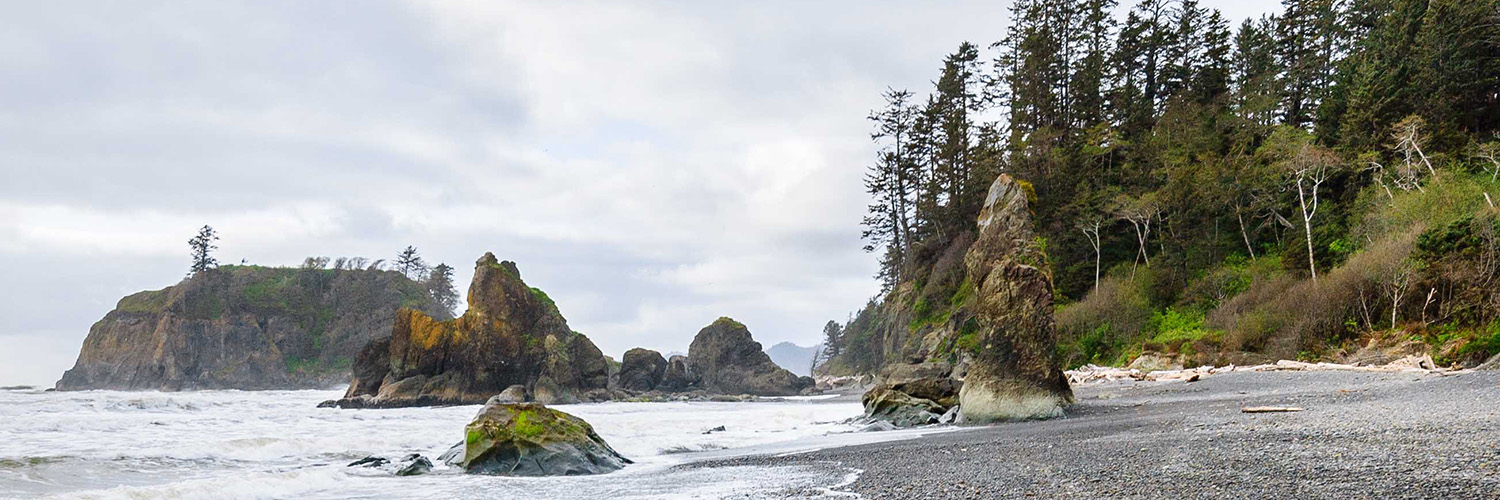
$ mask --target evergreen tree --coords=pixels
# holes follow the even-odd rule
[[[428,271],[428,267],[419,255],[417,249],[413,246],[408,246],[398,254],[395,266],[395,269],[412,280],[421,280]]]
[[[215,230],[210,225],[204,225],[195,236],[188,241],[192,251],[192,260],[189,277],[196,275],[201,272],[216,268],[218,264],[216,259],[212,256],[212,252],[218,248],[215,243],[219,238]]]
[[[429,294],[442,309],[448,318],[455,316],[459,302],[460,296],[453,283],[453,268],[444,263],[440,263],[432,268],[425,282]]]

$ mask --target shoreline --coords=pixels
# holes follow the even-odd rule
[[[861,471],[851,484],[826,488],[835,494],[855,494],[871,499],[902,498],[1482,498],[1500,490],[1500,372],[1437,373],[1333,371],[1227,372],[1195,382],[1118,380],[1074,386],[1077,401],[1062,418],[977,427],[911,439],[835,447],[792,454],[762,454],[695,462],[678,467],[819,467],[834,471]],[[1269,414],[1243,413],[1242,408],[1267,405],[1300,407],[1305,411]],[[813,491],[783,491],[782,497],[805,497]]]

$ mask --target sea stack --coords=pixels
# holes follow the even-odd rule
[[[972,423],[1054,417],[1061,415],[1063,407],[1074,400],[1057,355],[1053,311],[1053,283],[1046,269],[1046,256],[1034,231],[1027,186],[1003,173],[991,186],[979,217],[977,238],[965,255],[964,262],[969,278],[977,285],[974,338],[968,353],[972,358],[959,395],[960,413],[965,423]]]
[[[354,366],[354,378],[344,399],[334,403],[342,407],[393,407],[483,403],[513,385],[522,385],[531,400],[546,403],[576,402],[592,392],[606,393],[609,375],[606,357],[585,335],[572,331],[552,300],[540,290],[525,285],[514,262],[498,260],[488,252],[476,262],[475,274],[468,293],[468,311],[454,320],[440,321],[413,309],[398,312],[388,338],[378,339],[366,347]]]
[[[734,395],[743,394],[763,396],[795,395],[814,385],[811,377],[799,377],[776,365],[753,338],[746,326],[728,317],[722,317],[698,332],[691,343],[686,361],[686,371],[696,376],[701,387],[710,393]]]
[[[444,315],[423,286],[398,272],[369,269],[276,268],[258,266],[225,266],[200,272],[178,284],[160,290],[139,292],[122,298],[113,310],[92,326],[73,367],[55,384],[58,390],[111,389],[115,390],[324,389],[344,384],[350,376],[350,367],[360,348],[373,339],[387,335],[397,310],[403,306]]]

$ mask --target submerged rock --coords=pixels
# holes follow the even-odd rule
[[[381,457],[369,456],[353,462],[347,465],[347,467],[354,467],[358,466],[367,467],[380,467],[389,463],[388,459]]]
[[[1073,396],[1056,353],[1053,311],[1053,284],[1046,270],[1046,256],[1034,231],[1026,187],[1003,173],[991,186],[978,220],[978,236],[965,255],[964,262],[968,275],[977,285],[975,315],[964,327],[961,335],[973,339],[965,348],[971,359],[959,397],[963,421],[970,423],[1053,417],[1061,415],[1063,406],[1073,402]]]
[[[618,387],[623,390],[643,392],[655,389],[661,384],[668,368],[668,361],[657,351],[641,348],[634,348],[624,353],[618,377]]]
[[[746,326],[728,317],[722,317],[698,332],[690,346],[686,362],[688,371],[697,376],[702,387],[709,392],[724,394],[747,394],[763,396],[797,395],[804,389],[813,385],[811,377],[799,377],[773,363],[758,342],[754,341]]]
[[[487,404],[466,428],[463,456],[459,463],[468,473],[515,476],[591,475],[615,471],[632,462],[611,448],[585,421],[571,415],[534,403],[517,404]]]
[[[533,400],[545,403],[573,403],[589,392],[608,387],[608,366],[605,355],[584,335],[571,330],[551,299],[540,290],[525,285],[514,262],[500,262],[488,252],[478,261],[468,296],[469,309],[458,319],[440,321],[420,312],[404,309],[397,313],[389,338],[374,341],[361,352],[354,368],[355,378],[339,406],[388,407],[486,403],[492,396],[520,384]]]
[[[419,454],[410,454],[403,461],[404,465],[399,468],[395,474],[397,476],[408,476],[421,475],[430,472],[433,466],[432,462],[425,457]]]

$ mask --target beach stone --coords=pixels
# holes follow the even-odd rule
[[[1054,290],[1041,243],[1034,232],[1029,198],[1033,196],[1029,186],[1002,173],[991,186],[978,219],[978,236],[965,255],[964,262],[969,278],[977,283],[975,317],[964,328],[974,341],[964,347],[971,359],[958,397],[965,423],[976,423],[1056,417],[1061,415],[1064,406],[1072,403],[1073,395],[1057,355],[1053,311]]]
[[[459,465],[471,474],[518,476],[561,476],[601,474],[619,469],[632,462],[613,450],[583,419],[534,403],[515,404],[487,404],[480,413],[466,428],[463,457]]]

